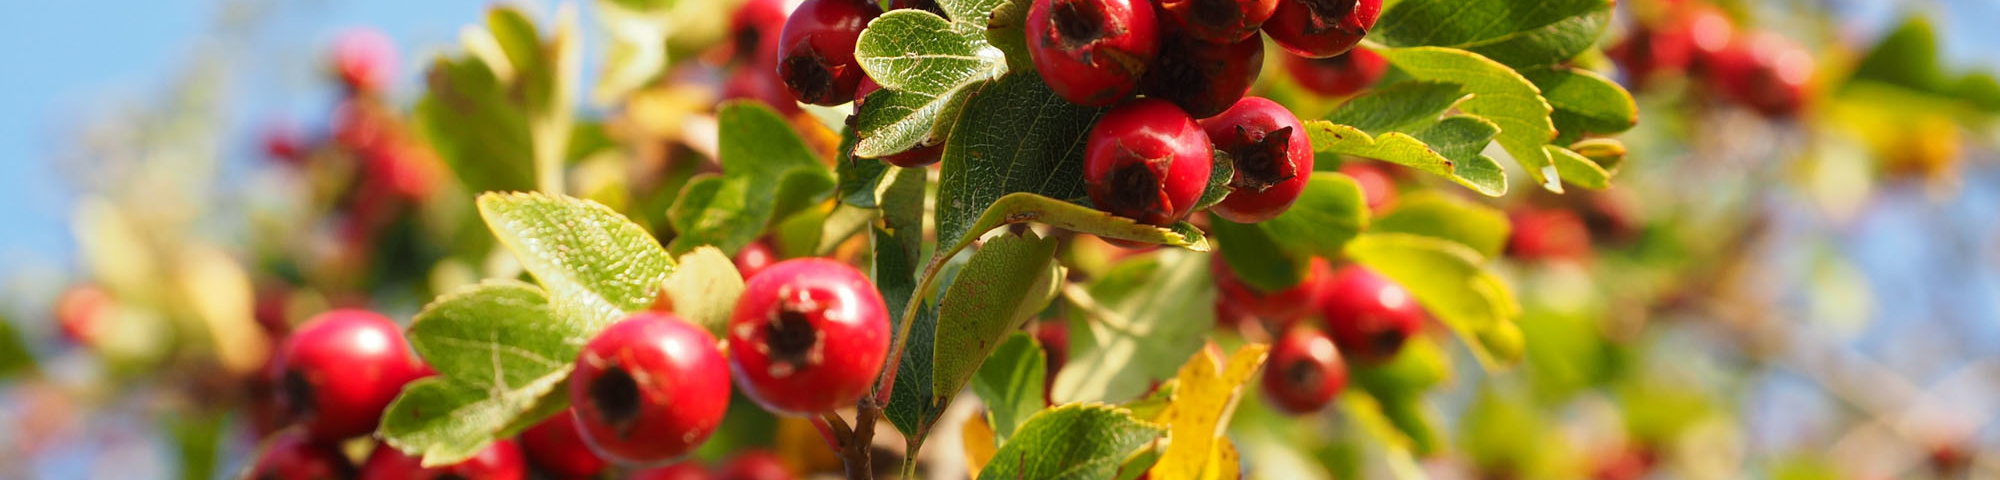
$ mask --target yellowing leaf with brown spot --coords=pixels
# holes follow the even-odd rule
[[[1246,344],[1228,357],[1226,365],[1213,346],[1201,350],[1181,369],[1177,377],[1179,389],[1161,418],[1169,427],[1169,444],[1165,453],[1149,472],[1150,478],[1158,480],[1233,480],[1239,478],[1238,455],[1223,434],[1250,380],[1266,360],[1269,348],[1262,344]]]

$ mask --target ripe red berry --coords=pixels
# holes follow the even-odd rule
[[[330,442],[366,435],[375,429],[385,408],[395,399],[405,384],[426,374],[428,370],[408,347],[397,324],[383,316],[363,310],[336,310],[321,314],[301,325],[281,346],[281,399],[290,415],[317,441]]]
[[[1377,83],[1388,71],[1388,61],[1379,54],[1366,48],[1357,48],[1343,54],[1321,59],[1306,58],[1293,55],[1286,55],[1285,66],[1292,79],[1305,89],[1318,95],[1330,97],[1345,97],[1358,94]]]
[[[1029,8],[1026,31],[1029,54],[1041,77],[1057,95],[1075,104],[1100,107],[1113,105],[1131,94],[1159,51],[1160,34],[1151,3],[1141,0],[1035,0]]]
[[[896,166],[906,168],[916,168],[928,166],[941,161],[944,148],[942,142],[931,145],[921,145],[915,146],[905,151],[882,157],[881,160]],[[854,109],[857,114],[862,110],[867,96],[881,88],[872,79],[864,78],[855,98]]]
[[[730,387],[725,361],[710,333],[671,314],[646,312],[633,315],[601,331],[581,351],[568,387],[573,411],[582,436],[603,458],[633,464],[658,463],[682,458],[706,441],[720,424],[729,403]]]
[[[1507,255],[1528,261],[1555,260],[1580,260],[1588,258],[1591,252],[1591,240],[1587,226],[1576,214],[1568,210],[1524,208],[1510,213],[1509,218],[1512,226],[1507,245]]]
[[[1317,258],[1312,259],[1307,273],[1300,283],[1287,289],[1270,292],[1261,291],[1243,282],[1219,255],[1213,258],[1211,271],[1219,291],[1218,303],[1227,304],[1228,311],[1237,312],[1265,320],[1271,332],[1283,332],[1298,320],[1312,313],[1320,282],[1330,274],[1330,268],[1325,261]]]
[[[1201,122],[1215,149],[1228,153],[1235,168],[1231,185],[1234,189],[1222,202],[1212,207],[1211,212],[1225,219],[1240,223],[1256,223],[1274,218],[1288,210],[1302,192],[1314,168],[1314,156],[1308,135],[1300,121],[1289,110],[1273,101],[1259,97],[1246,97],[1220,115]]]
[[[1374,25],[1381,10],[1382,0],[1279,0],[1274,14],[1263,26],[1263,31],[1281,47],[1296,55],[1311,58],[1326,58],[1346,52],[1358,44]]]
[[[769,245],[769,240],[761,239],[744,246],[733,258],[735,267],[743,278],[747,279],[752,277],[779,260],[777,252]]]
[[[1227,44],[1254,37],[1256,32],[1273,14],[1277,7],[1278,0],[1160,0],[1159,5],[1165,13],[1162,23],[1171,25],[1184,31],[1192,37],[1208,43]]]
[[[788,18],[784,0],[746,0],[732,13],[730,26],[731,36],[731,58],[753,66],[747,67],[771,71],[767,62],[776,57],[776,39]]]
[[[760,450],[752,450],[738,454],[723,465],[718,472],[718,480],[792,480],[797,478],[786,464],[776,455],[768,451]]]
[[[1067,363],[1070,341],[1068,322],[1060,319],[1038,321],[1032,328],[1032,334],[1043,349],[1045,362],[1044,391],[1045,403],[1054,404],[1052,396],[1053,386],[1057,375]]]
[[[594,476],[607,466],[607,462],[592,452],[583,439],[573,410],[564,410],[521,433],[520,443],[529,462],[540,470],[560,478],[581,478]]]
[[[778,74],[793,97],[804,103],[829,106],[847,103],[853,100],[857,88],[865,75],[854,56],[858,37],[869,21],[881,14],[879,6],[872,0],[806,0],[795,9],[785,24],[779,39]]]
[[[359,480],[520,480],[526,477],[526,465],[519,447],[512,441],[503,439],[496,441],[470,458],[454,465],[423,468],[421,457],[408,455],[385,443],[378,444],[368,458],[361,469]]]
[[[1787,117],[1797,115],[1806,104],[1808,83],[1812,80],[1815,67],[1811,52],[1787,38],[1772,33],[1760,33],[1731,45],[1715,55],[1708,66],[1711,83],[1724,97],[1768,117]]]
[[[889,315],[878,291],[865,275],[847,264],[819,258],[801,258],[776,263],[749,279],[728,324],[728,339],[732,371],[748,396],[772,412],[806,415],[829,411],[850,404],[866,394],[883,367],[889,344]]]
[[[270,159],[289,164],[297,164],[304,160],[306,147],[301,134],[296,127],[286,123],[274,123],[265,129],[263,135],[265,155]]]
[[[1187,217],[1207,186],[1212,167],[1212,146],[1206,133],[1186,114],[1173,104],[1157,99],[1140,99],[1118,106],[1100,118],[1089,134],[1086,146],[1084,167],[1089,196],[1098,209],[1146,224],[1166,226]]]
[[[1345,362],[1334,342],[1319,330],[1307,327],[1290,328],[1272,347],[1267,365],[1262,374],[1261,385],[1267,400],[1281,411],[1295,415],[1315,412],[1325,407],[1345,386],[1348,374]]]
[[[631,475],[627,480],[709,480],[713,478],[701,465],[693,461],[687,461],[681,463],[639,471]]]
[[[1263,66],[1263,43],[1257,35],[1229,44],[1207,43],[1176,32],[1165,36],[1157,58],[1144,77],[1141,90],[1147,96],[1171,101],[1195,118],[1207,118],[1222,112],[1242,98],[1256,81]]]
[[[901,9],[911,9],[925,11],[936,15],[943,18],[948,18],[947,14],[942,8],[936,0],[890,0],[889,5],[890,10]]]
[[[359,28],[342,33],[334,42],[332,58],[334,72],[345,86],[356,92],[380,92],[393,77],[398,55],[392,40],[380,31],[368,28]]]
[[[282,432],[266,441],[245,478],[255,480],[345,480],[355,477],[355,467],[335,446],[311,441],[301,432],[293,430]]]
[[[62,293],[56,302],[55,315],[59,329],[64,338],[81,345],[92,345],[98,334],[106,325],[115,310],[115,301],[108,293],[94,285],[85,284],[72,287]]]
[[[1360,186],[1364,199],[1365,204],[1372,210],[1377,210],[1393,202],[1397,197],[1398,193],[1394,178],[1380,166],[1359,161],[1349,161],[1339,166],[1339,171],[1353,179]]]
[[[1403,287],[1375,272],[1359,265],[1350,265],[1336,270],[1322,285],[1319,302],[1327,331],[1344,355],[1365,363],[1386,361],[1398,353],[1407,340],[1418,333],[1424,314],[1419,304]]]
[[[775,71],[767,66],[755,64],[748,64],[736,68],[730,73],[723,86],[722,96],[724,100],[745,99],[759,101],[772,108],[784,116],[792,116],[802,111],[798,103],[787,90]]]

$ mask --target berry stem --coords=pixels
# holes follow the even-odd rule
[[[809,419],[811,423],[816,429],[830,448],[837,452],[841,451],[842,439],[849,437],[851,433],[843,421],[836,415],[830,412],[821,417],[814,417]],[[841,426],[837,429],[831,426],[831,422],[839,422]]]

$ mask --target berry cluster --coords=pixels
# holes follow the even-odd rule
[[[1211,269],[1219,291],[1217,305],[1218,317],[1232,321],[1254,320],[1276,337],[1261,383],[1268,400],[1282,411],[1299,414],[1321,410],[1347,384],[1347,359],[1367,364],[1379,364],[1393,358],[1421,328],[1425,314],[1408,291],[1382,275],[1356,264],[1335,268],[1322,259],[1313,258],[1304,279],[1295,286],[1275,291],[1259,290],[1240,279],[1218,256]],[[1316,315],[1320,322],[1315,324],[1300,321]]]
[[[1637,89],[1644,89],[1663,78],[1687,76],[1700,81],[1718,97],[1769,117],[1788,117],[1797,115],[1805,106],[1816,67],[1811,52],[1792,40],[1773,33],[1739,31],[1734,21],[1718,7],[1702,2],[1666,2],[1645,21],[1635,26],[1631,34],[1606,52],[1624,69],[1628,84]]]

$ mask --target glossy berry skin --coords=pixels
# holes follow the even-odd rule
[[[591,477],[604,469],[608,463],[591,451],[582,436],[574,413],[570,410],[565,410],[524,431],[520,437],[520,444],[528,461],[538,469],[560,478]]]
[[[766,62],[776,56],[776,38],[788,19],[784,0],[746,0],[732,13],[730,22],[731,40],[731,59],[764,66],[749,67],[773,72]]]
[[[365,310],[335,310],[318,315],[298,327],[280,347],[280,399],[286,410],[316,441],[332,442],[365,435],[374,431],[383,412],[409,381],[422,377],[429,371],[409,348],[397,324],[385,317]]]
[[[1286,55],[1285,69],[1295,82],[1305,89],[1317,95],[1328,97],[1347,97],[1361,93],[1377,83],[1388,72],[1388,62],[1379,53],[1363,48],[1356,48],[1346,53],[1327,58],[1317,59]]]
[[[363,28],[348,31],[340,35],[335,41],[332,54],[333,71],[344,85],[355,92],[380,92],[393,77],[397,58],[395,47],[391,39],[378,30]]]
[[[1327,58],[1347,52],[1360,42],[1374,25],[1381,10],[1381,0],[1278,0],[1278,6],[1271,19],[1263,25],[1263,31],[1281,47],[1295,55],[1310,58]]]
[[[1098,209],[1142,223],[1161,226],[1170,225],[1188,216],[1207,185],[1212,168],[1213,150],[1207,134],[1186,114],[1173,104],[1157,99],[1140,99],[1115,107],[1101,117],[1088,135],[1084,168],[1088,194]]]
[[[243,478],[251,480],[346,480],[354,477],[355,469],[351,462],[334,446],[311,441],[301,432],[294,430],[280,433],[266,441],[249,471]]]
[[[1320,282],[1330,274],[1330,268],[1325,261],[1317,258],[1312,259],[1307,273],[1299,284],[1289,288],[1272,292],[1261,291],[1243,282],[1219,255],[1213,257],[1211,271],[1219,292],[1218,302],[1228,305],[1219,308],[1264,320],[1273,332],[1283,332],[1300,319],[1313,313]]]
[[[731,369],[748,396],[768,410],[791,415],[809,415],[848,406],[867,393],[883,367],[889,345],[889,316],[881,296],[863,273],[845,264],[821,258],[801,258],[775,263],[747,281],[727,327]]]
[[[792,97],[804,103],[831,106],[850,102],[865,75],[854,56],[858,37],[869,21],[882,14],[878,4],[871,0],[807,0],[794,10],[785,25],[779,38],[777,71]]]
[[[1272,347],[1267,365],[1261,376],[1261,386],[1267,400],[1280,411],[1294,415],[1310,413],[1323,409],[1346,385],[1348,373],[1344,359],[1332,340],[1316,328],[1291,328]]]
[[[1350,265],[1337,269],[1321,286],[1319,305],[1325,322],[1326,330],[1345,356],[1364,363],[1378,363],[1393,358],[1410,338],[1417,334],[1424,316],[1422,308],[1404,288],[1378,273],[1358,265]]]
[[[1028,11],[1026,30],[1029,55],[1041,77],[1058,96],[1078,105],[1100,107],[1113,105],[1131,94],[1158,53],[1161,33],[1151,4],[1145,0],[1034,0]]]
[[[760,450],[753,450],[737,454],[718,469],[717,480],[792,480],[797,478],[781,459],[771,452]]]
[[[527,467],[519,446],[513,441],[502,439],[494,442],[472,457],[454,465],[426,468],[422,466],[421,457],[408,455],[385,443],[378,444],[368,458],[361,469],[359,480],[520,480],[526,478]]]
[[[1382,208],[1393,203],[1398,196],[1398,191],[1393,177],[1381,166],[1359,161],[1349,161],[1339,166],[1339,172],[1355,180],[1361,188],[1365,204],[1373,211],[1378,211]]]
[[[1216,150],[1227,152],[1235,167],[1231,186],[1235,189],[1209,212],[1236,223],[1256,223],[1275,218],[1289,209],[1303,191],[1314,167],[1314,156],[1308,135],[1300,121],[1285,107],[1262,97],[1246,97],[1221,114],[1200,122]]]
[[[1176,27],[1190,37],[1203,42],[1218,44],[1230,44],[1254,37],[1257,31],[1276,11],[1278,0],[1162,0],[1158,3],[1163,14],[1161,24]]]
[[[1506,249],[1507,256],[1529,261],[1570,260],[1586,260],[1590,255],[1592,246],[1588,227],[1579,216],[1569,210],[1524,208],[1510,213],[1509,220],[1512,225]]]
[[[721,422],[729,402],[730,384],[724,359],[713,337],[706,331],[671,314],[650,312],[635,314],[603,330],[583,348],[569,383],[569,394],[580,433],[600,457],[629,464],[651,464],[675,460],[688,454],[708,439]]]
[[[760,239],[745,246],[734,255],[733,262],[740,275],[747,280],[779,260],[777,253],[767,240]]]
[[[915,168],[924,167],[935,164],[941,161],[944,148],[943,142],[930,145],[917,145],[905,151],[882,157],[882,161],[904,168]],[[866,103],[865,98],[881,88],[872,79],[864,78],[854,102],[855,113],[859,115]]]
[[[1146,96],[1168,100],[1179,106],[1193,118],[1206,118],[1219,114],[1244,97],[1259,76],[1263,63],[1263,41],[1253,33],[1252,37],[1230,44],[1210,44],[1184,35],[1170,34],[1163,40],[1159,55],[1144,77],[1141,90]]]
[[[710,480],[714,478],[700,465],[694,461],[687,461],[681,463],[639,471],[630,475],[627,480]]]

